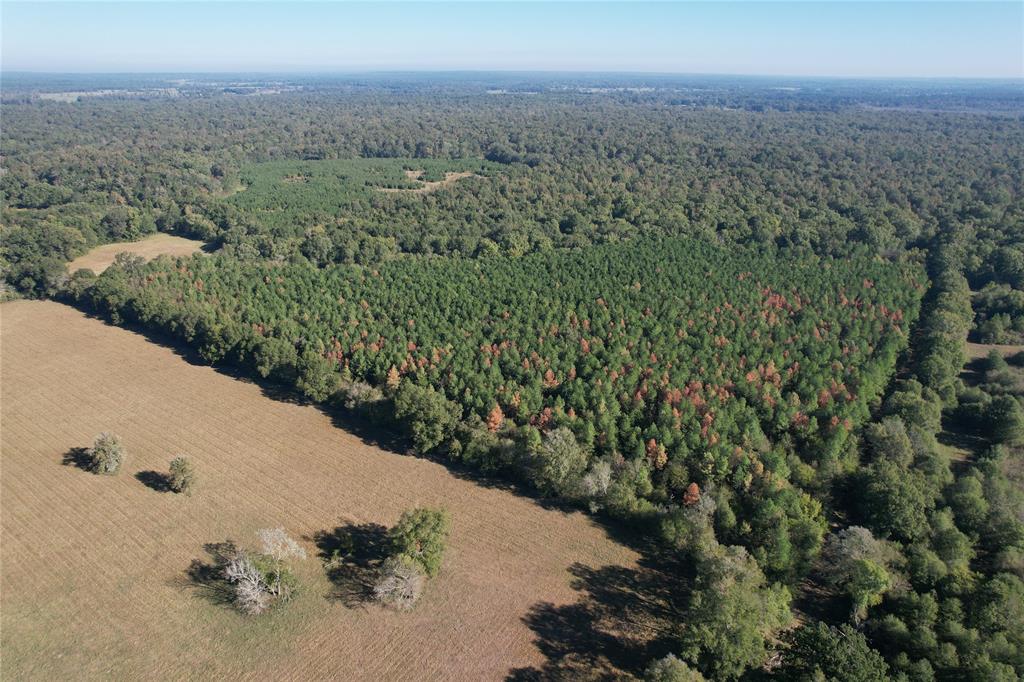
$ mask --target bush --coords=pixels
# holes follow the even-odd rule
[[[419,566],[427,576],[432,577],[439,571],[446,543],[450,530],[450,517],[446,510],[439,509],[418,508],[404,512],[397,525],[390,529],[388,535],[392,557],[401,559],[413,565]]]
[[[92,447],[87,452],[90,462],[90,470],[97,474],[114,475],[119,472],[125,457],[124,449],[116,435],[104,432],[97,436]]]
[[[389,557],[383,564],[380,576],[373,590],[374,598],[382,604],[401,610],[410,610],[421,596],[425,582],[426,577],[419,565],[406,560],[401,557]]]
[[[186,457],[180,456],[171,461],[170,466],[169,486],[174,492],[191,495],[195,488],[196,482],[196,476],[194,468],[189,460]]]
[[[643,678],[644,682],[702,682],[706,679],[700,672],[691,668],[683,661],[672,654],[668,655],[651,663],[645,671]]]

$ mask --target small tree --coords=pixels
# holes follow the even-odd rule
[[[430,577],[435,576],[439,570],[450,528],[450,517],[446,510],[439,509],[418,508],[404,512],[397,525],[390,529],[388,534],[392,556],[403,559],[410,563],[420,566],[425,574]]]
[[[169,486],[174,492],[191,495],[194,490],[196,483],[196,476],[194,468],[189,460],[183,456],[179,456],[171,461],[170,466]]]
[[[88,450],[88,454],[90,461],[90,468],[94,473],[106,475],[113,475],[118,473],[123,463],[125,453],[118,437],[111,433],[103,432],[96,437],[93,447]]]
[[[400,557],[390,557],[383,564],[380,576],[374,587],[374,598],[381,603],[400,610],[410,610],[420,598],[425,582],[425,575],[419,566]]]
[[[257,532],[263,555],[271,560],[273,564],[270,577],[268,575],[271,591],[277,596],[288,597],[291,589],[291,581],[284,579],[285,575],[290,575],[285,562],[290,558],[302,559],[306,558],[305,550],[281,528],[262,529]]]
[[[692,668],[674,655],[670,653],[663,658],[655,660],[646,668],[643,678],[644,682],[704,682],[705,678],[700,672]]]

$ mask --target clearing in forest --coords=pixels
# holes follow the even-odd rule
[[[449,186],[467,177],[480,177],[471,171],[453,172],[449,171],[444,173],[444,178],[441,180],[433,181],[425,180],[425,172],[420,170],[406,170],[404,172],[407,178],[419,184],[419,186],[412,188],[401,188],[383,187],[378,189],[384,192],[392,192],[416,194],[423,194],[432,192]]]
[[[348,159],[277,161],[249,165],[241,168],[240,179],[245,189],[225,199],[235,209],[268,226],[286,228],[310,223],[311,217],[322,223],[324,217],[347,218],[358,215],[365,218],[368,208],[381,200],[384,193],[392,197],[429,194],[474,179],[478,181],[493,175],[504,166],[481,159],[376,158]]]
[[[69,262],[67,266],[68,272],[74,272],[80,269],[89,269],[98,274],[106,270],[114,261],[118,254],[126,252],[141,256],[148,261],[162,255],[177,256],[187,256],[200,251],[204,245],[204,242],[164,233],[156,233],[138,241],[132,242],[120,242],[98,246],[87,253]]]
[[[0,626],[5,677],[12,679],[164,679],[217,678],[414,680],[419,679],[501,679],[514,667],[543,666],[552,651],[534,640],[548,632],[535,624],[540,615],[573,608],[578,595],[571,584],[575,575],[618,575],[630,570],[638,555],[613,541],[585,515],[547,509],[527,498],[465,480],[437,463],[383,450],[340,428],[318,408],[268,398],[260,387],[188,362],[171,349],[53,302],[17,301],[2,305],[2,463],[0,533],[3,549]],[[350,525],[362,539],[378,537],[407,507],[446,505],[453,517],[453,531],[442,570],[413,612],[399,613],[345,600],[317,557],[336,528]],[[252,543],[256,529],[278,525],[302,541],[310,557],[296,564],[302,591],[294,601],[255,620],[210,601],[187,573],[193,560],[208,561],[203,544],[228,541]],[[90,445],[98,431],[117,432],[128,451],[126,463],[119,476],[97,476],[61,462],[73,449]],[[152,481],[180,453],[193,459],[200,487],[192,498],[161,491]]]

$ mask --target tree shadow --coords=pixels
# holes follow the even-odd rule
[[[216,605],[234,605],[234,591],[224,576],[224,570],[230,560],[236,557],[239,551],[237,545],[231,540],[218,543],[207,543],[202,547],[207,556],[206,560],[194,559],[185,572],[185,587],[196,590],[199,595]]]
[[[92,460],[89,454],[89,448],[81,447],[73,447],[62,455],[62,464],[65,466],[73,466],[82,470],[91,472],[93,467]]]
[[[568,569],[573,578],[571,586],[581,594],[576,602],[568,605],[556,605],[548,602],[536,603],[522,620],[536,635],[535,644],[548,661],[542,666],[512,669],[507,680],[616,680],[639,674],[650,661],[673,651],[677,640],[677,623],[681,621],[692,578],[691,567],[660,553],[656,556],[649,554],[643,556],[636,568],[613,565],[596,568],[577,563]]]
[[[170,481],[170,477],[165,473],[152,470],[138,472],[135,476],[137,480],[147,487],[158,492],[171,492]]]
[[[359,608],[372,600],[374,584],[381,564],[388,554],[387,528],[382,525],[373,523],[339,525],[331,531],[319,531],[310,538],[319,549],[318,555],[323,562],[329,579],[334,586],[328,598],[340,600],[347,608]]]

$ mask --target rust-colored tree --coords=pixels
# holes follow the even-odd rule
[[[500,406],[496,403],[488,415],[486,423],[488,430],[493,433],[499,430],[504,420],[504,415]]]

